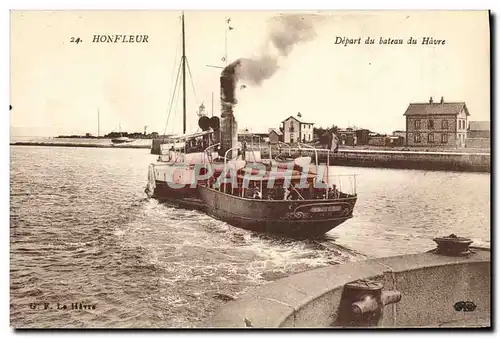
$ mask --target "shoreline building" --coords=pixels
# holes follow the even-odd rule
[[[290,116],[282,122],[283,138],[283,143],[294,143],[301,142],[303,143],[312,142],[314,137],[313,132],[314,123],[301,121],[301,117],[302,117],[300,113],[298,113],[297,116]]]
[[[355,130],[353,128],[347,127],[349,128],[338,128],[337,133],[337,134],[339,138],[340,145],[353,146],[357,145],[357,138]]]
[[[392,136],[397,137],[403,138],[402,139],[402,145],[405,145],[406,143],[406,131],[404,130],[395,130],[394,132],[393,130]]]
[[[255,130],[247,128],[243,129],[238,130],[238,141],[245,141],[251,144],[252,143],[260,143],[267,142],[268,140],[269,134],[266,132],[261,131],[263,130]]]
[[[440,102],[434,103],[431,97],[428,103],[410,103],[405,113],[403,114],[406,118],[406,146],[412,146],[417,147],[421,146],[432,147],[465,147],[467,135],[468,118],[470,114],[465,102],[445,102],[442,96]]]
[[[470,121],[469,126],[467,131],[466,148],[491,148],[490,122],[491,121]]]
[[[278,144],[278,143],[283,141],[283,133],[278,129],[274,128],[270,128],[269,131],[269,142],[272,144]]]

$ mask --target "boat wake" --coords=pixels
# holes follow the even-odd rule
[[[206,259],[206,264],[212,267],[221,264],[236,262],[241,263],[245,261],[250,264],[252,275],[261,276],[264,282],[275,278],[268,278],[275,272],[280,272],[276,275],[287,275],[312,268],[362,259],[367,257],[346,247],[334,243],[331,237],[326,236],[318,239],[296,239],[270,234],[253,232],[237,228],[197,211],[191,211],[162,204],[152,199],[142,200],[142,212],[138,213],[138,219],[128,225],[130,239],[134,240],[138,245],[142,243],[151,243],[150,247],[152,251],[163,249],[166,252],[175,250],[177,259],[186,258],[191,250],[198,252],[203,256],[212,255]],[[155,252],[156,261],[161,264],[162,252]],[[153,218],[152,226],[144,223],[143,218]],[[163,256],[171,261],[174,256]]]

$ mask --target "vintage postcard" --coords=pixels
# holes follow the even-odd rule
[[[12,10],[10,16],[10,321],[15,329],[36,328],[408,328],[491,327],[490,184],[491,167],[490,98],[490,11],[281,11],[63,10]]]

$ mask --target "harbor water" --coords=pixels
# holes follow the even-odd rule
[[[331,231],[322,240],[294,240],[263,234],[252,233],[213,219],[199,212],[176,209],[147,198],[143,190],[147,182],[148,164],[157,158],[147,150],[133,149],[33,147],[11,146],[10,263],[10,313],[12,327],[195,327],[229,299],[239,297],[250,288],[302,271],[332,264],[341,264],[349,261],[427,251],[434,247],[432,238],[453,233],[471,238],[475,245],[490,247],[490,175],[486,173],[465,173],[345,167],[334,166],[329,170],[333,174],[357,174],[357,191],[359,195],[353,218]],[[70,308],[73,303],[92,304],[95,308],[79,310]],[[50,304],[49,308],[31,308],[34,303]]]

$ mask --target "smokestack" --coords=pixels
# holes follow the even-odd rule
[[[269,27],[269,34],[266,40],[261,54],[251,58],[241,58],[235,61],[224,68],[220,76],[221,120],[221,148],[219,153],[222,157],[228,149],[236,146],[237,142],[237,123],[233,113],[233,106],[237,104],[235,92],[236,86],[239,80],[245,80],[254,85],[260,85],[263,81],[272,77],[279,68],[279,59],[286,57],[290,54],[295,45],[306,42],[314,38],[316,34],[314,27],[315,23],[321,19],[319,15],[305,14],[282,14],[271,19]],[[274,50],[269,48],[274,46]],[[235,158],[234,154],[231,158]]]
[[[236,146],[237,142],[237,123],[233,111],[233,107],[237,102],[235,96],[235,89],[237,81],[236,69],[240,64],[240,60],[237,60],[224,68],[220,77],[220,86],[221,94],[220,92],[221,110],[221,145],[219,153],[220,156],[225,156],[226,151]],[[235,149],[229,157],[231,158],[235,158],[237,152]]]

